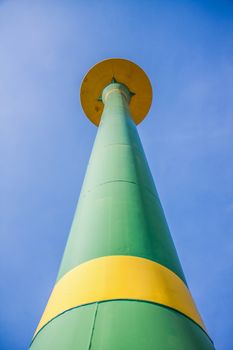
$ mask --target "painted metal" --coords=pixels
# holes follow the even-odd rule
[[[137,65],[129,60],[116,58],[111,58],[98,63],[91,68],[83,80],[80,93],[81,104],[85,113],[88,117],[95,125],[99,125],[103,109],[103,105],[100,97],[103,90],[110,82],[119,81],[127,86],[133,95],[130,105],[131,116],[137,125],[139,124],[147,114],[150,108],[152,100],[152,88],[149,79],[143,70]]]
[[[93,293],[101,287],[101,283],[111,280],[119,283],[119,290],[124,290],[128,286],[131,292],[136,293],[140,284],[135,276],[140,275],[140,267],[129,270],[127,282],[123,271],[123,277],[119,276],[119,271],[115,274],[111,261],[121,259],[140,259],[148,261],[154,266],[162,266],[162,268],[154,270],[154,276],[149,276],[149,282],[142,272],[141,293],[145,290],[152,288],[152,293],[161,289],[158,282],[162,277],[162,271],[166,271],[187,290],[186,282],[165,218],[137,131],[135,121],[131,118],[129,107],[134,98],[125,85],[113,81],[103,91],[104,110],[98,130],[71,230],[57,279],[57,287],[70,274],[95,261],[106,261],[102,271],[99,267],[87,273],[79,284],[79,293],[85,293],[86,281],[92,282]],[[52,318],[47,319],[33,339],[31,350],[139,350],[159,349],[164,350],[214,350],[213,345],[205,330],[190,318],[170,307],[169,302],[162,305],[128,298],[123,300],[113,300],[97,302],[81,305],[76,300],[67,311],[63,308]],[[175,297],[183,308],[185,301],[181,292],[180,297],[176,295],[176,283],[171,283],[168,294]],[[76,295],[78,275],[74,274],[74,282],[67,292]],[[61,301],[57,296],[54,306],[71,298],[63,296]],[[104,270],[107,274],[107,279],[97,280]],[[127,263],[121,267],[127,273]],[[112,269],[112,280],[109,273]],[[105,293],[109,292],[107,287]],[[131,285],[127,285],[129,280]]]
[[[170,270],[159,264],[147,259],[131,256],[108,256],[91,260],[78,266],[67,273],[59,280],[55,286],[41,320],[36,331],[36,333],[49,321],[60,314],[72,308],[83,305],[101,301],[125,299],[138,300],[156,303],[172,308],[182,313],[191,319],[204,329],[205,328],[188,288],[178,276]]]
[[[155,304],[133,301],[121,301],[123,300],[99,303],[96,315],[96,304],[91,304],[78,308],[73,309],[57,317],[40,331],[33,342],[32,350],[214,350],[213,345],[211,341],[204,331],[189,319],[175,311]]]
[[[147,161],[134,122],[131,118],[126,99],[119,90],[108,95],[104,111],[88,166],[77,209],[60,269],[58,279],[70,270],[83,262],[103,256],[114,255],[129,255],[147,258],[159,263],[170,269],[185,281],[184,275],[172,240]],[[104,90],[103,97],[112,89],[116,89],[120,84],[113,83]]]

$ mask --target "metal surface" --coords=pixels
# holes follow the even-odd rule
[[[161,265],[150,260],[142,258],[130,256],[109,256],[91,260],[78,266],[70,271],[61,278],[55,286],[44,313],[36,331],[36,333],[48,322],[55,317],[67,310],[79,306],[100,301],[125,299],[138,300],[156,303],[175,309],[191,319],[204,329],[204,325],[193,301],[190,292],[184,283],[175,273]]]
[[[128,105],[133,98],[127,88],[118,83],[113,82],[104,89],[102,99],[105,105],[74,219],[54,290],[63,286],[52,302],[52,309],[49,301],[48,309],[55,310],[40,324],[31,346],[31,350],[150,350],[154,349],[169,350],[213,350],[214,346],[204,329],[199,326],[200,322],[193,315],[198,315],[189,293],[182,270],[163,212],[143,150],[134,121],[131,117]],[[134,299],[138,294],[141,299],[144,292],[148,293],[145,300],[161,303],[161,305]],[[88,305],[80,305],[80,300],[89,296]],[[81,279],[79,274],[84,266],[93,266],[84,271]],[[187,310],[187,305],[195,310],[192,316]],[[100,302],[93,302],[96,296],[101,294]],[[96,265],[97,261],[103,261],[103,265]],[[173,310],[175,302],[178,311]],[[120,300],[108,300],[111,293],[111,298]],[[146,264],[137,264],[146,260]],[[152,270],[146,268],[153,265]],[[129,262],[137,261],[136,265]],[[152,299],[155,294],[157,299]]]
[[[109,95],[104,111],[93,148],[69,238],[60,269],[58,279],[71,269],[86,261],[103,256],[114,255],[130,255],[142,257],[158,262],[170,269],[185,281],[181,266],[178,259],[157,193],[134,122],[130,116],[126,100],[122,94],[116,91]],[[112,84],[103,91],[107,94],[111,89],[116,88],[117,84]]]
[[[177,312],[158,305],[134,301],[112,301],[98,304],[98,309],[96,315],[96,304],[93,304],[71,310],[56,318],[38,333],[33,343],[32,349],[35,350],[213,350],[213,344],[203,330],[190,320]]]
[[[111,82],[114,77],[117,82],[125,84],[134,95],[130,103],[130,107],[131,115],[137,125],[142,121],[149,111],[152,100],[152,90],[150,82],[144,71],[139,66],[132,62],[124,59],[112,58],[98,63],[91,68],[83,80],[80,93],[81,104],[85,113],[88,117],[95,125],[99,125],[99,124],[103,110],[103,105],[99,99],[104,88]]]

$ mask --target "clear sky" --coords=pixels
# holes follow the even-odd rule
[[[43,311],[54,283],[69,231],[96,131],[96,127],[83,115],[79,100],[79,89],[83,76],[93,64],[105,58],[114,57],[128,58],[138,64],[146,71],[152,82],[154,93],[153,105],[148,116],[138,128],[174,240],[192,293],[209,332],[218,350],[233,349],[232,331],[233,327],[233,191],[232,187],[233,167],[233,106],[232,102],[233,80],[233,41],[233,2],[224,0],[152,0],[129,0],[61,1],[57,0],[13,1],[0,1],[0,110],[1,122],[0,153],[1,179],[0,183],[1,243],[0,249],[1,291],[0,348],[4,350],[23,350],[27,348]]]

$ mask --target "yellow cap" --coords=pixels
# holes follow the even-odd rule
[[[130,104],[130,108],[131,116],[137,125],[139,124],[146,116],[150,108],[152,100],[152,88],[149,79],[143,70],[137,65],[129,60],[116,58],[112,58],[99,62],[91,68],[84,78],[81,87],[80,96],[82,107],[86,115],[94,124],[98,126],[100,121],[104,105],[99,99],[103,90],[112,80],[114,77],[117,82],[122,83],[127,86],[129,90],[135,94],[131,99]]]

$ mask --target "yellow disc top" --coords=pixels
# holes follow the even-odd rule
[[[113,58],[99,62],[91,68],[84,78],[81,87],[80,96],[82,107],[86,115],[98,127],[104,106],[102,101],[100,101],[100,97],[104,88],[109,84],[110,84],[113,78],[118,82],[126,85],[131,92],[136,94],[132,96],[129,107],[130,107],[131,116],[137,125],[139,124],[146,116],[150,108],[152,100],[152,88],[149,80],[146,74],[139,66],[132,62],[125,59]]]

